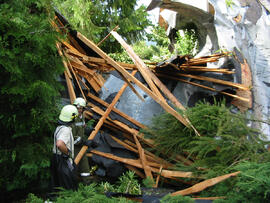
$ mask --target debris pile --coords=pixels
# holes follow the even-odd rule
[[[134,52],[114,29],[110,34],[120,43],[132,59],[135,64],[129,64],[115,61],[111,58],[94,43],[80,33],[70,29],[66,20],[57,12],[55,18],[51,23],[59,33],[67,35],[67,41],[61,40],[56,44],[59,54],[63,59],[65,70],[64,74],[71,103],[78,96],[82,96],[88,103],[88,107],[85,113],[87,119],[98,118],[93,130],[90,134],[88,139],[94,139],[96,135],[106,128],[110,130],[110,137],[116,143],[134,154],[137,158],[126,158],[94,149],[89,152],[87,146],[83,146],[75,160],[77,164],[85,153],[90,157],[97,155],[120,163],[128,169],[134,171],[140,178],[150,178],[153,182],[153,187],[158,187],[160,180],[166,181],[171,180],[182,182],[190,184],[189,188],[172,193],[172,195],[187,195],[199,192],[232,176],[236,176],[239,172],[232,173],[207,180],[202,179],[194,183],[187,183],[180,178],[195,178],[191,172],[178,171],[172,170],[175,165],[163,156],[158,156],[153,153],[155,146],[152,140],[145,138],[139,129],[146,129],[147,127],[115,108],[117,102],[127,87],[129,86],[138,97],[143,101],[144,99],[136,90],[133,86],[134,84],[140,88],[161,106],[164,110],[172,115],[184,125],[194,130],[197,136],[202,136],[190,122],[188,118],[179,114],[175,108],[185,110],[185,108],[160,80],[159,78],[164,78],[183,82],[223,94],[234,98],[239,104],[248,106],[251,101],[249,88],[245,85],[199,75],[197,73],[206,72],[214,72],[224,74],[233,74],[234,72],[228,69],[208,68],[206,63],[218,61],[222,57],[228,57],[229,53],[223,53],[197,58],[192,58],[188,56],[178,56],[175,58],[161,63],[147,66]],[[109,104],[97,96],[106,81],[102,73],[108,73],[115,70],[122,76],[125,83]],[[220,91],[213,88],[189,81],[187,78],[212,82],[236,89],[237,94]],[[180,154],[174,158],[186,165],[191,165],[192,161],[183,154]],[[146,84],[143,83],[134,76],[136,73],[140,73]],[[116,120],[111,116],[114,114],[121,118]],[[238,94],[238,91],[247,92],[246,94]],[[175,106],[169,105],[168,101]],[[152,149],[150,153],[148,147]],[[115,136],[121,134],[121,136]]]

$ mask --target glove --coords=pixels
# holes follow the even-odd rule
[[[82,139],[83,138],[79,137],[74,141],[74,145],[80,146],[82,143]]]
[[[89,127],[87,126],[84,131],[84,134],[87,138],[90,134],[94,129],[93,127]]]
[[[83,142],[83,145],[85,145],[89,147],[90,148],[94,148],[98,146],[96,142],[93,140],[87,140]]]
[[[69,158],[71,158],[71,152],[72,151],[68,150],[68,154],[62,153],[62,157],[66,159]]]

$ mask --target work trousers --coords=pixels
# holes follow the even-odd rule
[[[85,153],[84,155],[80,161],[78,165],[78,173],[80,174],[78,174],[81,180],[84,184],[90,184],[91,180],[90,173],[90,169],[89,165],[88,158]],[[77,155],[80,151],[82,147],[80,146],[75,145],[74,148],[74,157],[78,156]]]

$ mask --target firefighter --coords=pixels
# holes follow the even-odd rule
[[[87,145],[86,143],[88,138],[85,134],[86,122],[85,124],[84,111],[86,106],[86,102],[83,98],[79,97],[74,100],[73,105],[77,107],[78,113],[78,117],[76,118],[72,128],[73,135],[74,137],[74,142],[75,158],[80,151],[83,145]],[[78,170],[81,181],[85,184],[89,184],[90,182],[90,169],[88,159],[86,155],[84,155],[80,161],[78,165]]]
[[[73,138],[71,125],[74,123],[75,119],[78,115],[78,110],[72,105],[67,105],[63,107],[59,116],[58,125],[54,133],[54,138],[53,155],[51,161],[52,188],[51,188],[54,192],[56,188],[61,187],[68,189],[76,190],[78,185],[76,175],[76,165],[73,160],[74,156],[74,138]]]

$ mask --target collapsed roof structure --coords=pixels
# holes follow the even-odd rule
[[[200,52],[195,57],[207,55],[221,49],[227,50],[242,56],[238,57],[242,64],[240,70],[236,61],[232,61],[235,66],[236,74],[235,81],[251,87],[251,91],[253,101],[248,107],[241,110],[251,110],[254,114],[255,119],[268,121],[270,113],[269,109],[270,97],[269,84],[270,68],[270,45],[269,41],[270,33],[269,27],[270,23],[270,18],[269,14],[270,8],[270,3],[266,0],[235,0],[231,1],[215,0],[204,0],[200,1],[186,0],[152,0],[147,9],[149,11],[156,8],[160,8],[160,16],[159,23],[166,27],[168,35],[173,35],[173,31],[186,28],[191,28],[196,30],[199,34],[199,38]],[[270,140],[270,126],[265,122],[259,123],[253,121],[252,126],[260,131],[267,136],[267,140]]]
[[[70,28],[68,23],[60,13],[56,12],[55,20],[51,22],[57,31],[67,35],[67,41],[61,40],[56,45],[60,56],[62,56],[65,69],[64,75],[71,104],[77,96],[81,96],[86,99],[88,107],[85,113],[87,119],[96,119],[96,124],[88,139],[99,139],[98,142],[103,141],[103,145],[108,145],[109,148],[100,147],[87,151],[88,146],[83,146],[75,160],[77,164],[85,153],[104,168],[104,172],[100,171],[100,174],[111,176],[115,171],[115,176],[119,175],[123,167],[133,171],[140,177],[144,178],[148,177],[154,181],[154,187],[158,187],[160,180],[166,181],[171,180],[183,182],[190,185],[189,188],[172,193],[172,195],[187,195],[199,192],[211,186],[232,176],[236,176],[239,172],[229,174],[207,180],[201,180],[195,183],[187,183],[180,178],[194,178],[191,172],[178,171],[172,170],[173,164],[164,157],[158,156],[148,150],[149,146],[155,152],[155,146],[152,140],[146,138],[139,130],[147,128],[145,125],[124,112],[115,107],[120,97],[127,89],[143,103],[147,97],[149,98],[160,106],[162,110],[169,113],[177,119],[182,124],[194,130],[198,137],[200,134],[192,124],[187,117],[183,116],[177,112],[177,108],[185,110],[184,106],[162,81],[164,78],[170,81],[180,82],[189,85],[195,86],[229,97],[234,104],[240,109],[244,110],[251,107],[252,101],[249,85],[250,81],[242,80],[243,84],[221,79],[225,75],[230,75],[234,74],[234,70],[224,67],[220,68],[208,68],[207,63],[216,62],[220,59],[226,57],[232,57],[230,53],[224,52],[196,58],[192,58],[189,56],[176,56],[176,57],[157,64],[146,65],[116,31],[116,29],[112,30],[108,36],[112,35],[123,47],[132,59],[135,64],[129,64],[115,61],[97,46],[100,44],[95,44],[80,33]],[[115,70],[124,82],[119,90],[105,99],[101,99],[100,92],[104,89],[111,88],[104,86],[108,79],[104,77],[104,73],[109,73]],[[186,165],[192,164],[192,160],[184,154],[180,154],[174,158]],[[239,66],[241,71],[248,73],[249,68],[245,61],[239,59]],[[203,76],[197,73],[216,73],[220,77],[218,78]],[[218,86],[227,87],[221,90]],[[197,82],[202,80],[205,84]],[[212,83],[212,87],[206,84]],[[144,95],[140,94],[143,90]],[[235,55],[233,57],[240,57]]]

